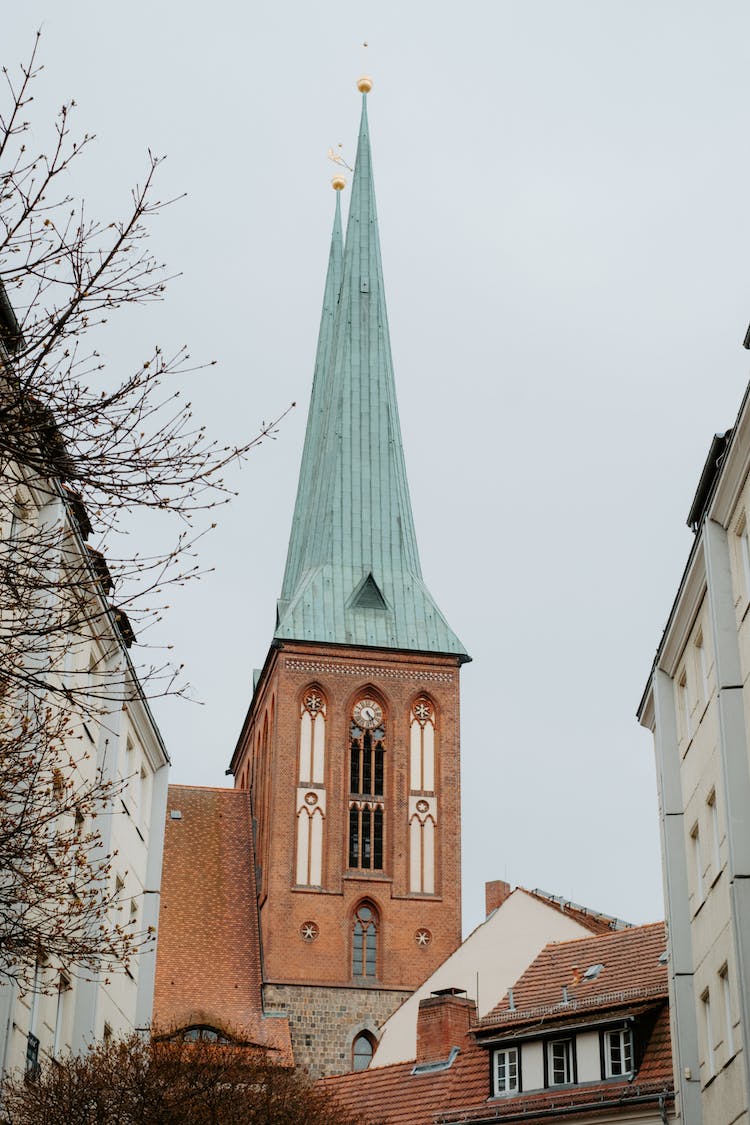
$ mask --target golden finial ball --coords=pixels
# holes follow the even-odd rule
[[[371,91],[373,84],[373,80],[367,76],[360,77],[357,82],[357,87],[360,92],[364,93],[368,93]]]
[[[334,190],[339,191],[343,190],[346,185],[346,181],[344,177],[339,175],[335,175],[332,179],[331,183]]]

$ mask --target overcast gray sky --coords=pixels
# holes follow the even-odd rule
[[[333,206],[327,148],[338,145],[353,160],[360,101],[354,81],[365,68],[374,77],[370,121],[392,345],[414,511],[427,584],[474,659],[463,671],[464,928],[483,915],[483,882],[494,877],[545,889],[636,922],[663,914],[652,745],[633,718],[691,541],[684,522],[712,433],[732,425],[750,366],[741,344],[750,315],[750,56],[750,9],[740,0],[469,0],[463,2],[193,3],[26,0],[3,8],[3,64],[25,59],[40,24],[44,70],[32,116],[41,142],[51,107],[75,96],[80,126],[99,135],[73,183],[103,215],[118,210],[145,167],[146,147],[166,155],[161,194],[189,193],[154,225],[153,246],[179,276],[159,309],[113,321],[105,349],[114,365],[136,359],[154,343],[190,345],[193,356],[220,362],[190,387],[197,412],[220,438],[242,441],[294,399],[299,404],[274,443],[265,444],[235,478],[241,493],[204,547],[203,560],[217,572],[176,599],[164,630],[203,704],[171,703],[157,708],[177,782],[221,784],[250,696],[252,668],[262,664],[270,641],[286,550],[310,386]]]

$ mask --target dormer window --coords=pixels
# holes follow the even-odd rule
[[[547,1045],[547,1086],[567,1085],[575,1082],[574,1045],[570,1038],[549,1041]]]
[[[605,1077],[609,1078],[625,1076],[633,1073],[634,1068],[633,1045],[633,1038],[631,1028],[622,1028],[604,1032],[604,1053]]]
[[[495,1051],[493,1068],[494,1082],[493,1092],[495,1096],[500,1096],[517,1093],[520,1091],[519,1047],[507,1047]]]

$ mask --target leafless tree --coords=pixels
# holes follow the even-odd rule
[[[17,1075],[7,1082],[3,1091],[4,1125],[151,1125],[358,1125],[358,1119],[343,1111],[322,1090],[301,1074],[269,1063],[256,1049],[240,1045],[199,1042],[161,1041],[149,1043],[136,1037],[98,1044],[86,1055],[46,1063],[33,1082]]]
[[[149,153],[142,183],[133,189],[125,215],[96,219],[66,188],[71,165],[88,159],[94,137],[73,132],[74,101],[63,103],[51,130],[50,146],[41,153],[30,148],[32,91],[39,72],[37,36],[29,62],[14,71],[4,70],[4,105],[0,94],[0,710],[0,974],[28,982],[28,959],[35,951],[86,968],[132,952],[134,936],[111,921],[113,907],[107,881],[109,859],[91,822],[112,804],[115,784],[79,749],[81,724],[92,714],[103,720],[125,691],[155,693],[182,691],[180,673],[164,662],[134,659],[135,636],[160,616],[169,587],[201,572],[194,546],[212,520],[211,510],[230,496],[225,471],[276,430],[277,418],[240,447],[211,439],[182,396],[182,377],[195,369],[185,348],[149,350],[132,371],[106,368],[97,346],[114,311],[162,299],[168,274],[148,249],[147,225],[168,204],[154,193],[160,159]],[[149,558],[133,549],[125,532],[132,513],[152,510],[174,531],[167,549]]]

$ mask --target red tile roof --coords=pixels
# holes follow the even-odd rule
[[[597,1023],[601,1018],[601,1008],[613,1009],[617,1015],[639,1015],[648,1035],[640,1068],[632,1081],[592,1083],[577,1087],[534,1091],[511,1098],[490,1098],[489,1048],[479,1043],[516,1030],[518,1025],[502,1004],[493,1014],[477,1022],[459,1045],[460,1051],[452,1066],[442,1071],[415,1074],[413,1061],[320,1080],[324,1088],[349,1111],[362,1113],[367,1121],[384,1125],[416,1125],[514,1118],[531,1122],[550,1119],[550,1110],[575,1111],[576,1119],[605,1119],[622,1112],[624,1106],[657,1105],[662,1097],[672,1104],[672,1069],[665,965],[657,960],[665,946],[663,923],[567,942],[549,944],[514,986],[514,998],[523,997],[527,1005],[556,1007],[556,1011],[541,1018],[585,1021],[586,1014],[598,1006]],[[560,980],[571,979],[575,968],[585,971],[592,964],[604,965],[597,980],[569,987],[578,1000],[564,1008],[556,1003],[561,996]],[[604,989],[617,998],[612,1002],[604,1000]]]
[[[167,810],[157,956],[154,1011],[154,1026],[167,1029],[204,1024],[239,1035],[247,1041],[265,1047],[272,1058],[287,1065],[293,1063],[287,1019],[263,1016],[262,1006],[260,950],[249,793],[242,790],[170,785]],[[182,814],[173,819],[172,811]]]
[[[509,994],[505,995],[498,1005],[479,1022],[483,1027],[512,1022],[514,1027],[528,1019],[565,1017],[603,1007],[632,1003],[647,997],[665,997],[668,991],[666,963],[659,960],[666,947],[665,925],[660,922],[571,941],[549,943],[512,987],[514,1010],[511,1010]],[[601,965],[599,972],[589,981],[585,976],[588,969]]]

